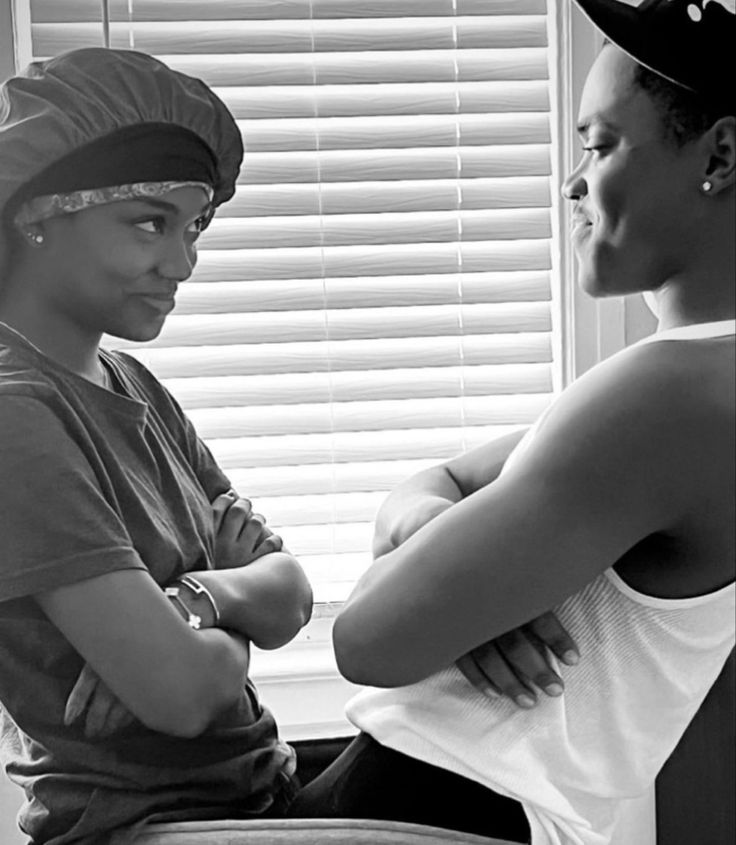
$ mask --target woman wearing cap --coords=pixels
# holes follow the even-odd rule
[[[649,292],[657,302],[658,333],[601,364],[567,388],[509,457],[511,442],[498,441],[405,482],[387,499],[377,517],[374,564],[359,583],[334,626],[337,663],[349,680],[384,689],[365,690],[349,703],[347,713],[362,733],[336,763],[301,793],[291,810],[296,815],[370,816],[432,823],[536,845],[603,845],[610,843],[620,806],[649,788],[719,674],[734,644],[734,263],[736,137],[731,67],[735,20],[733,3],[648,0],[638,6],[606,0],[577,0],[608,39],[588,76],[579,113],[583,157],[564,183],[563,195],[574,204],[572,233],[582,287],[594,296]],[[582,660],[576,668],[560,667],[566,691],[517,709],[508,699],[484,697],[453,664],[470,651],[480,689],[485,664],[498,659],[482,645],[552,607],[580,647]]]
[[[178,285],[190,275],[196,260],[196,240],[218,206],[232,195],[243,151],[238,127],[221,101],[201,82],[175,72],[150,57],[130,51],[84,49],[35,65],[2,86],[0,114],[0,265],[0,721],[2,756],[8,774],[27,792],[19,823],[35,844],[103,843],[112,831],[131,830],[146,819],[239,818],[282,813],[293,794],[294,753],[278,737],[271,713],[261,707],[248,675],[249,641],[270,649],[289,641],[310,616],[312,594],[302,570],[244,499],[239,499],[175,401],[146,369],[129,356],[100,349],[102,333],[139,341],[156,338],[173,306]]]

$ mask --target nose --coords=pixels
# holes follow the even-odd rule
[[[195,245],[185,239],[172,237],[166,239],[159,257],[158,268],[159,274],[164,278],[178,282],[182,282],[190,277],[196,264],[197,255]]]
[[[584,159],[581,159],[576,167],[570,173],[564,181],[561,187],[561,193],[563,197],[568,200],[574,201],[579,199],[587,194],[587,184],[583,176]]]

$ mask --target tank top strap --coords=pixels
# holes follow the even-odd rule
[[[636,346],[648,343],[670,340],[698,340],[732,336],[736,334],[736,319],[689,325],[663,330],[646,337],[634,344]]]

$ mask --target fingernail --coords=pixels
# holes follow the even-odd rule
[[[545,687],[545,692],[549,695],[555,697],[562,695],[564,690],[562,686],[556,682]]]
[[[570,665],[577,665],[580,659],[578,653],[574,651],[570,650],[564,653],[562,658],[565,664]]]
[[[516,702],[519,706],[525,709],[529,709],[533,708],[536,704],[535,699],[528,695],[522,695],[516,698]]]

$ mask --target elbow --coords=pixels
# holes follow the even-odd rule
[[[350,619],[349,609],[338,616],[333,627],[333,643],[337,666],[340,673],[346,680],[356,685],[390,688],[408,685],[422,680],[424,676],[419,674],[413,666],[405,666],[399,649],[382,635],[371,636],[364,626],[357,625]]]
[[[311,585],[301,567],[295,559],[291,558],[282,564],[281,580],[274,605],[252,633],[251,638],[254,645],[263,650],[274,650],[290,642],[310,620],[313,608],[313,597]]]
[[[204,733],[218,716],[237,703],[243,693],[247,675],[247,667],[236,651],[226,645],[218,649],[208,649],[207,663],[184,677],[170,678],[162,684],[146,710],[139,718],[151,730],[179,738],[192,739]]]
[[[189,698],[184,702],[173,703],[170,699],[158,706],[149,707],[146,712],[140,715],[141,722],[149,729],[156,732],[179,738],[190,739],[201,735],[211,723],[214,717],[211,712],[211,708],[193,700],[190,689]]]
[[[253,644],[258,648],[262,650],[275,650],[287,644],[293,640],[308,620],[298,614],[289,617],[280,619],[253,639]]]
[[[204,733],[212,720],[207,713],[201,710],[197,712],[190,707],[185,710],[178,708],[169,711],[165,718],[161,714],[145,720],[144,723],[150,730],[178,738],[187,739],[193,739]]]

